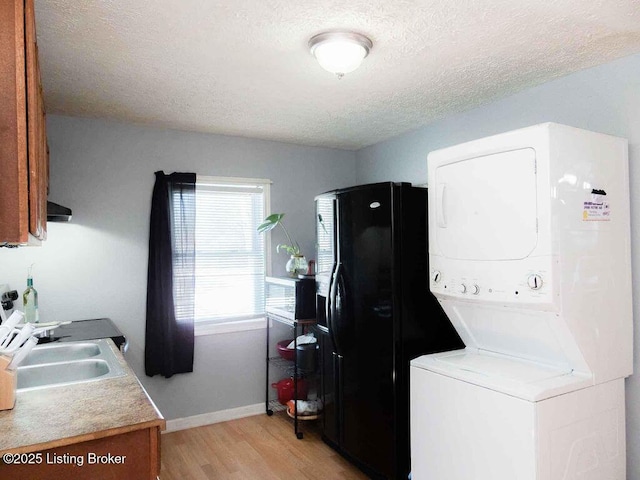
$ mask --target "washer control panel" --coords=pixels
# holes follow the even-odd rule
[[[432,261],[432,269],[430,273],[430,289],[437,296],[458,298],[473,301],[488,301],[513,304],[525,303],[530,304],[552,303],[554,299],[551,259],[543,257],[532,262],[504,262],[459,262],[455,265],[445,261],[438,265]]]

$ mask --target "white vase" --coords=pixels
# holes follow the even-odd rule
[[[291,255],[290,259],[288,260],[285,268],[289,276],[296,277],[300,274],[307,274],[308,270],[308,263],[306,259],[303,255],[297,254],[299,255]]]

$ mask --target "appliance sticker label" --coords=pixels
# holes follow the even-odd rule
[[[591,200],[583,202],[583,206],[582,221],[610,221],[610,208],[608,203],[606,200],[606,192],[603,190],[597,190],[593,189],[591,193]]]

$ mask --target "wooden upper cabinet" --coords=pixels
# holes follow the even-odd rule
[[[0,2],[0,245],[35,243],[46,238],[46,216],[48,181],[48,151],[47,147],[44,104],[40,76],[35,26],[34,0],[8,0]]]

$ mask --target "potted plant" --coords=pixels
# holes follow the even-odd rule
[[[290,256],[285,268],[287,272],[290,276],[295,277],[299,274],[306,274],[308,270],[308,264],[304,256],[300,252],[300,248],[298,243],[292,240],[282,221],[285,214],[283,213],[274,213],[265,218],[264,222],[257,227],[257,231],[260,233],[265,233],[272,230],[279,225],[283,230],[288,240],[288,244],[278,244],[275,250],[279,253],[281,250],[287,252]]]

